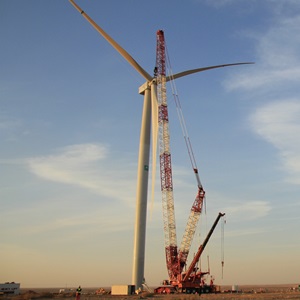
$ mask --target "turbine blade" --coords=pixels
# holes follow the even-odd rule
[[[154,202],[155,184],[156,178],[156,174],[157,154],[158,132],[158,107],[157,94],[156,85],[152,83],[151,88],[151,106],[152,126],[152,179],[151,200],[151,216],[152,218],[152,214]]]
[[[254,64],[254,62],[244,62],[240,63],[235,63],[219,65],[211,66],[200,68],[189,70],[178,73],[171,76],[167,76],[166,79],[168,81],[182,77],[188,75],[199,72],[203,72],[204,71],[213,69],[218,68],[226,67],[231,66],[241,65],[250,64]]]
[[[124,57],[126,61],[134,67],[147,81],[151,81],[152,77],[135,61],[129,53],[125,50],[114,40],[98,25],[72,0],[69,0],[71,3],[81,14],[107,41]]]

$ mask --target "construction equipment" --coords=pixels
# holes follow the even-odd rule
[[[182,272],[186,265],[187,259],[196,228],[202,209],[205,193],[199,177],[198,170],[193,154],[191,144],[186,131],[186,127],[182,125],[188,151],[198,186],[198,191],[195,200],[193,204],[179,251],[177,247],[175,217],[173,192],[172,171],[169,125],[168,109],[166,91],[166,49],[165,45],[164,32],[160,30],[157,31],[156,64],[154,71],[154,75],[156,79],[157,89],[159,136],[160,177],[161,181],[162,202],[165,243],[166,262],[169,279],[164,281],[165,284],[155,290],[158,293],[170,293],[175,290],[179,292],[190,292],[194,291],[199,292],[203,291],[204,285],[202,277],[208,273],[196,272],[195,267],[198,262],[203,251],[220,218],[224,215],[220,213],[212,228],[204,242],[200,247],[187,272]],[[180,113],[181,119],[181,124],[185,125],[182,113]],[[173,76],[170,76],[170,82]]]
[[[210,272],[203,272],[196,267],[202,254],[209,240],[221,217],[225,216],[225,213],[219,213],[208,234],[203,242],[199,247],[197,252],[194,257],[190,265],[187,270],[179,274],[176,278],[168,280],[164,280],[162,285],[156,288],[155,291],[157,293],[164,293],[168,294],[177,292],[178,293],[199,293],[197,294],[205,293],[209,293],[216,292],[216,288],[212,278],[208,285],[204,279],[205,274],[206,276]]]
[[[164,141],[160,145],[160,164],[163,199],[164,229],[165,234],[167,266],[170,278],[173,283],[180,282],[180,277],[185,266],[191,243],[201,211],[205,194],[199,178],[198,171],[192,155],[192,149],[188,147],[191,160],[194,172],[196,176],[198,187],[198,192],[191,210],[190,216],[179,252],[177,248],[175,220],[174,214],[173,189],[172,178],[171,157],[169,148],[168,115],[166,100],[165,86],[166,82],[175,80],[188,75],[213,69],[248,64],[253,64],[250,62],[243,62],[203,67],[180,72],[166,77],[165,66],[165,51],[164,36],[162,30],[158,31],[157,38],[160,41],[157,44],[157,65],[155,69],[155,73],[153,77],[139,65],[135,59],[110,36],[77,5],[74,0],[69,0],[74,7],[111,46],[147,81],[139,88],[139,94],[143,95],[144,99],[140,138],[137,178],[136,214],[134,240],[133,263],[133,271],[132,282],[137,290],[142,288],[144,279],[145,246],[146,230],[146,213],[147,209],[149,162],[150,158],[150,133],[152,127],[153,141],[156,141],[157,125],[157,117],[155,125],[153,122],[154,118],[157,113],[157,94],[160,98],[159,118],[159,130],[161,141]],[[187,146],[190,146],[189,140],[186,139]],[[152,162],[157,162],[154,158]]]

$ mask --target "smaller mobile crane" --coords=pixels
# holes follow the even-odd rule
[[[211,293],[216,292],[216,288],[214,284],[212,279],[208,285],[204,280],[204,276],[210,272],[203,272],[196,267],[203,252],[205,248],[219,221],[225,214],[220,212],[202,244],[199,246],[198,250],[193,259],[190,265],[187,270],[179,274],[176,279],[168,280],[164,280],[162,285],[155,289],[155,293],[166,294],[175,293],[188,293],[186,294],[195,293],[199,294],[204,293]]]

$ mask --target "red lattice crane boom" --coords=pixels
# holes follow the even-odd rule
[[[170,281],[177,281],[186,263],[192,241],[195,231],[202,209],[205,193],[199,178],[198,171],[189,139],[182,114],[180,113],[183,130],[188,151],[194,172],[196,176],[198,187],[196,198],[193,204],[179,251],[177,245],[174,203],[173,190],[171,157],[170,144],[169,123],[167,99],[166,92],[166,50],[164,36],[164,32],[160,29],[157,33],[157,43],[156,60],[155,75],[157,86],[158,112],[159,134],[160,177],[161,181],[162,200],[165,244],[166,263]],[[179,106],[178,99],[174,99],[178,108]]]
[[[175,219],[175,215],[173,193],[172,170],[170,145],[169,124],[166,90],[166,58],[165,47],[164,32],[160,29],[157,33],[157,43],[156,60],[155,75],[157,83],[158,114],[159,132],[159,142],[160,172],[161,184],[162,200],[165,244],[166,262],[170,279],[179,273],[177,242]]]

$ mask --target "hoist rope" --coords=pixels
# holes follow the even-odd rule
[[[198,173],[198,169],[196,161],[191,142],[188,132],[180,101],[176,86],[176,84],[173,75],[174,74],[172,70],[171,64],[168,53],[167,45],[165,43],[166,64],[166,68],[170,79],[170,83],[172,95],[174,100],[179,121],[186,146],[190,161],[193,170],[196,177],[198,188],[202,187],[202,184]],[[206,197],[204,197],[203,202],[204,200],[203,206],[204,204],[204,212],[206,217],[205,220],[205,230],[203,231],[207,232],[207,216],[206,211],[207,207],[206,202]],[[209,245],[207,251],[209,254]],[[200,260],[200,265],[201,263],[201,258]]]
[[[170,82],[172,94],[174,99],[179,120],[183,135],[184,139],[188,152],[190,160],[193,170],[197,169],[197,166],[190,139],[188,133],[188,132],[185,121],[181,106],[180,100],[178,94],[175,82],[173,75],[171,64],[169,58],[168,51],[166,45],[166,64],[169,75],[170,79],[171,78]]]
[[[221,224],[221,260],[222,274],[222,278],[223,280],[224,270],[224,255],[225,257],[224,252],[225,252],[224,249],[224,229],[226,221],[225,218]]]

